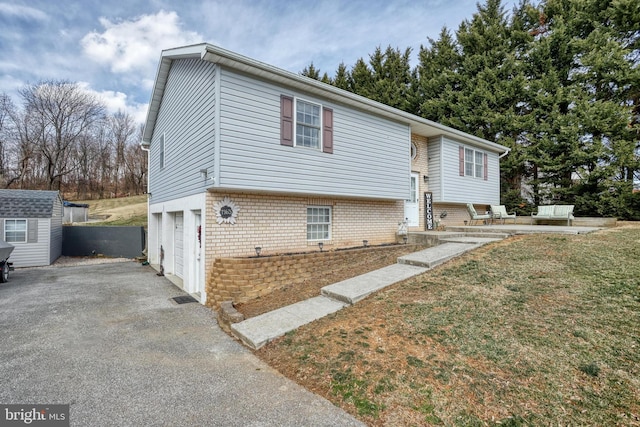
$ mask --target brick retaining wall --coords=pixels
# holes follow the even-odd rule
[[[378,251],[388,249],[384,246],[327,251],[245,258],[220,258],[215,260],[210,270],[209,279],[206,286],[207,296],[207,306],[218,309],[221,302],[232,300],[234,304],[242,303],[268,294],[287,285],[298,284],[323,276],[325,272],[334,266],[343,263],[350,256],[367,252],[373,256]]]

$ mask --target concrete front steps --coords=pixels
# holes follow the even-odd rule
[[[354,304],[370,295],[391,285],[421,274],[438,265],[488,243],[500,240],[508,236],[507,234],[493,234],[483,233],[479,236],[472,233],[439,233],[438,245],[399,258],[396,264],[339,282],[322,288],[320,296],[306,300],[230,325],[231,332],[250,348],[258,349],[270,341],[313,321],[334,313],[343,308]]]

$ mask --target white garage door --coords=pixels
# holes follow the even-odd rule
[[[183,279],[184,251],[184,218],[183,213],[176,213],[175,216],[174,241],[174,253],[175,275]]]

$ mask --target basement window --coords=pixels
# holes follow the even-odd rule
[[[330,240],[331,236],[331,207],[323,206],[311,206],[307,208],[307,241],[324,240]]]

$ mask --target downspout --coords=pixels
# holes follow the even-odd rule
[[[147,192],[145,193],[149,194],[150,176],[150,143],[144,141],[140,143],[140,145],[141,149],[147,153]]]
[[[501,159],[510,153],[511,149],[506,149],[508,150],[503,153],[504,154],[499,155],[498,159]]]
[[[146,194],[149,194],[150,176],[150,143],[142,141],[140,145],[141,149],[147,153],[147,189]],[[143,251],[144,255],[147,257],[147,261],[149,261],[149,251],[148,244],[149,236],[145,236],[145,247]],[[150,209],[150,204],[148,199],[147,204],[147,230],[149,230],[149,224],[151,216]]]

